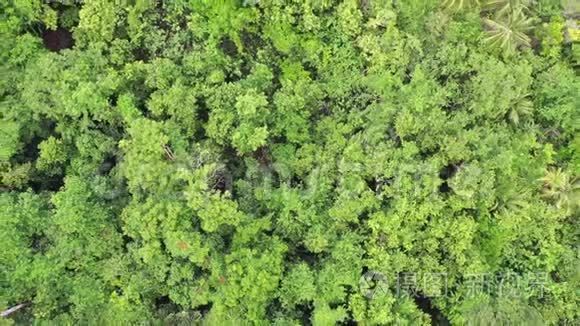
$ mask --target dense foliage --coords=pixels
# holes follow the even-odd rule
[[[0,308],[6,316],[0,323],[103,324],[227,324],[332,325],[339,323],[384,324],[579,324],[580,259],[579,255],[580,151],[579,9],[576,1],[474,0],[310,0],[70,1],[4,0],[0,2],[0,127]]]

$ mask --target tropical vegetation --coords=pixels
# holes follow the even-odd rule
[[[580,323],[580,132],[580,20],[577,1],[537,0],[302,0],[188,0],[74,1],[4,0],[0,2],[0,270],[0,324],[97,325],[167,324],[172,325],[347,325],[574,325]]]

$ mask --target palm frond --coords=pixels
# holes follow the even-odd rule
[[[542,197],[553,201],[556,207],[565,209],[568,214],[573,213],[579,205],[580,189],[580,179],[571,176],[560,168],[547,170],[545,176],[539,179],[545,184],[542,190]]]
[[[444,0],[442,3],[443,8],[447,10],[456,12],[469,9],[474,8],[480,5],[480,1],[478,0]]]
[[[487,27],[487,38],[484,40],[493,47],[500,47],[506,52],[513,52],[520,46],[530,47],[531,39],[526,34],[532,27],[533,20],[525,16],[521,10],[518,10],[513,13],[506,16],[498,16],[494,19],[485,18],[484,22]]]
[[[509,111],[508,112],[508,118],[513,124],[518,125],[522,117],[531,116],[533,112],[533,104],[528,98],[529,94],[524,94],[517,97],[512,103]]]
[[[490,11],[494,12],[496,16],[506,16],[510,14],[519,10],[523,10],[527,9],[528,5],[530,4],[530,0],[488,0],[483,3],[483,8]]]

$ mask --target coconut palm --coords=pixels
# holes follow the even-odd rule
[[[533,111],[533,104],[528,98],[530,94],[522,94],[515,98],[512,102],[508,112],[508,118],[513,124],[518,125],[520,121],[523,117],[530,116]]]
[[[459,11],[471,8],[474,8],[480,5],[480,1],[478,0],[445,0],[442,2],[442,6],[448,10],[453,11]]]
[[[521,299],[505,298],[498,298],[487,301],[483,301],[468,311],[466,315],[467,325],[472,326],[497,325],[544,325],[543,317],[538,310],[531,306]]]
[[[521,46],[530,47],[530,39],[526,34],[532,27],[533,20],[525,15],[522,9],[520,8],[507,15],[496,15],[494,19],[484,19],[484,22],[488,29],[487,33],[488,37],[484,40],[491,45],[502,49],[507,53],[511,53]]]
[[[546,171],[546,175],[539,180],[544,183],[544,187],[542,191],[542,196],[549,199],[553,200],[556,206],[556,207],[565,209],[568,214],[573,213],[577,207],[580,200],[580,181],[577,177],[572,177],[561,169],[557,168]]]
[[[518,10],[526,10],[528,5],[530,4],[530,0],[488,0],[484,2],[483,7],[487,10],[493,11],[496,16],[506,16]]]
[[[486,10],[493,11],[497,15],[502,15],[507,14],[517,9],[525,9],[530,4],[530,0],[482,0],[484,1],[476,0],[443,0],[442,4],[444,8],[455,11],[460,11],[466,9],[475,8],[479,6]]]
[[[495,204],[493,209],[502,214],[506,214],[510,212],[517,212],[525,209],[529,206],[528,199],[528,193],[514,190],[511,190],[503,196],[497,200]]]

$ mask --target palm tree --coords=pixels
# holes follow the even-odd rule
[[[544,183],[544,187],[542,191],[542,196],[554,201],[557,208],[564,208],[568,214],[573,213],[577,207],[580,201],[580,181],[577,177],[572,177],[560,168],[547,170],[546,175],[542,178],[538,179]]]
[[[488,0],[484,3],[483,7],[487,10],[493,11],[496,16],[505,16],[510,14],[518,10],[526,10],[528,5],[530,4],[530,0]]]
[[[476,7],[480,5],[480,1],[478,0],[445,0],[442,2],[442,6],[448,10],[453,11],[460,11],[465,9],[472,8]]]
[[[532,27],[533,20],[525,15],[531,0],[443,0],[442,5],[445,9],[455,12],[475,8],[482,7],[486,13],[492,13],[493,19],[489,18],[484,18],[484,22],[488,29],[486,41],[493,46],[501,48],[508,54],[513,53],[518,47],[523,46],[530,47],[530,39],[526,34]]]
[[[526,9],[529,4],[530,4],[530,0],[486,0],[482,1],[478,0],[443,0],[442,3],[443,7],[449,10],[456,11],[460,11],[466,9],[475,8],[481,5],[485,10],[493,11],[497,15],[503,15],[513,11],[516,9]]]
[[[506,214],[510,212],[517,212],[527,208],[529,206],[528,199],[528,193],[524,191],[511,190],[505,194],[505,195],[498,199],[494,206],[493,210],[495,210],[501,214]]]
[[[468,326],[501,325],[544,325],[543,317],[538,310],[528,304],[525,300],[512,298],[503,298],[499,298],[484,300],[467,311],[466,316]]]
[[[502,49],[507,53],[513,53],[520,46],[530,47],[530,39],[526,34],[532,27],[533,20],[525,16],[521,7],[506,15],[496,15],[494,19],[485,18],[484,22],[488,28],[487,35],[489,36],[484,40],[491,45]]]
[[[513,124],[518,125],[521,119],[526,116],[530,116],[533,111],[533,103],[528,99],[529,93],[525,94],[521,94],[512,101],[510,108],[508,112],[508,118]]]

